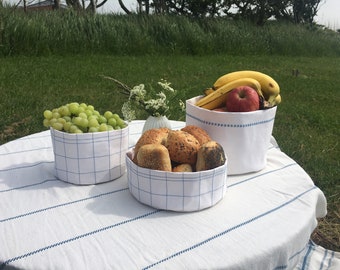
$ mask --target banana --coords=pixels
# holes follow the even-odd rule
[[[220,107],[225,104],[227,94],[232,90],[237,87],[242,86],[249,86],[253,88],[257,91],[260,96],[263,96],[260,83],[256,80],[252,78],[242,78],[230,82],[224,85],[206,96],[197,101],[195,105],[203,108],[212,110],[213,109]]]
[[[280,88],[278,84],[273,78],[268,75],[261,72],[249,70],[240,70],[242,71],[237,71],[225,74],[218,78],[214,84],[212,88],[216,90],[233,81],[237,79],[244,78],[252,78],[256,80],[260,83],[261,87],[261,90],[265,99],[266,100],[271,104],[273,104],[276,97],[280,92]]]
[[[279,94],[274,98],[273,103],[273,105],[277,105],[280,104],[282,99],[281,100],[281,95]]]
[[[211,88],[208,88],[203,91],[204,92],[204,96],[205,94],[206,96],[210,94],[215,91],[215,90]]]

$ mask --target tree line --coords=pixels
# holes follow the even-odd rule
[[[132,10],[128,8],[123,0],[118,0],[119,5],[126,14],[167,14],[188,16],[194,18],[217,17],[225,17],[237,20],[240,19],[250,21],[258,25],[262,25],[271,19],[296,23],[305,23],[310,24],[314,23],[314,18],[317,14],[321,2],[327,0],[136,0],[136,9]],[[89,11],[95,13],[96,9],[106,4],[108,0],[66,0],[66,4],[70,9]],[[60,8],[60,0],[53,0],[55,9]],[[25,3],[27,0],[20,0]]]

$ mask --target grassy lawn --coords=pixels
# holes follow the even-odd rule
[[[0,120],[0,145],[26,135],[45,130],[42,124],[44,110],[53,108],[74,101],[92,104],[100,111],[110,110],[121,114],[122,97],[111,81],[103,79],[101,75],[111,76],[131,86],[141,83],[154,84],[161,79],[167,79],[180,94],[183,100],[201,94],[204,88],[211,86],[217,78],[227,72],[244,69],[251,69],[264,72],[275,78],[280,85],[283,100],[278,109],[273,133],[283,151],[298,162],[324,192],[328,201],[328,216],[320,221],[319,228],[315,234],[315,240],[325,247],[340,251],[340,202],[339,141],[340,65],[339,58],[321,57],[297,57],[251,56],[243,57],[226,55],[196,56],[127,56],[89,55],[73,56],[27,57],[18,57],[0,58],[0,91],[1,95],[0,110],[2,114]],[[184,120],[184,114],[176,111],[171,111],[171,119]],[[292,76],[292,70],[299,70],[299,76]]]

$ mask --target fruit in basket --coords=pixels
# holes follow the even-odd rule
[[[257,92],[252,88],[248,86],[242,86],[235,88],[230,92],[228,94],[226,100],[226,105],[227,111],[232,112],[247,112],[252,111],[259,110],[260,106],[260,98]]]
[[[45,110],[43,113],[44,119],[42,124],[46,127],[51,127],[57,130],[66,132],[71,133],[77,133],[98,132],[107,131],[124,128],[127,124],[122,120],[118,114],[115,114],[110,111],[106,111],[103,115],[98,112],[92,105],[88,105],[85,103],[80,104],[76,102],[70,103],[51,110]]]
[[[265,99],[269,104],[269,106],[273,106],[277,105],[282,101],[276,97],[280,94],[280,88],[278,83],[270,76],[264,73],[256,71],[250,70],[242,70],[240,71],[236,71],[228,73],[219,77],[215,82],[212,88],[215,91],[236,80],[243,78],[252,78],[256,80],[260,83],[262,93]]]
[[[227,112],[227,108],[224,106],[223,107],[219,107],[212,110],[214,111],[219,112]]]
[[[252,78],[242,78],[240,79],[234,80],[222,86],[216,90],[204,97],[197,101],[195,105],[203,108],[212,110],[221,107],[225,105],[227,94],[235,88],[241,86],[249,86],[256,90],[258,94],[258,95],[262,96],[261,86],[259,82],[256,80]]]

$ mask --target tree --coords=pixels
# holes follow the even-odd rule
[[[217,15],[221,12],[223,6],[222,5],[223,0],[203,0],[199,1],[191,0],[165,0],[168,9],[168,13],[174,13],[174,14],[190,16],[195,17],[213,17]]]
[[[225,6],[224,11],[227,15],[236,19],[247,19],[252,21],[259,25],[263,25],[269,18],[274,18],[278,20],[288,20],[297,23],[313,23],[314,18],[317,14],[318,9],[319,5],[322,0],[225,0],[224,2]]]
[[[153,13],[160,14],[170,14],[183,15],[193,17],[210,17],[223,16],[235,19],[249,20],[259,25],[265,24],[269,19],[284,20],[299,23],[313,23],[314,19],[317,13],[320,2],[326,0],[198,0],[136,0],[137,4],[137,8],[136,12],[140,14],[142,13],[147,14]],[[122,0],[118,0],[119,3],[122,9],[128,14],[133,13],[127,9]],[[80,1],[78,0],[67,0],[70,1]]]
[[[314,19],[314,18],[317,14],[319,6],[321,0],[294,0],[293,2],[293,6],[294,22],[297,23],[309,23],[309,24],[313,23]]]

